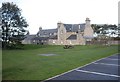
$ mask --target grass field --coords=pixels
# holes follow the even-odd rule
[[[118,46],[102,46],[98,45],[76,46],[75,45],[73,49],[63,49],[63,46],[54,46],[46,45],[42,46],[38,45],[26,45],[24,50],[3,50],[2,60],[3,67],[2,72],[3,72],[2,76],[3,80],[44,80],[51,77],[67,71],[72,69],[86,64],[96,60],[104,57],[109,56],[118,52]],[[46,54],[44,53],[48,54],[47,53],[53,54],[57,54],[58,55],[50,56],[42,56],[38,54]]]

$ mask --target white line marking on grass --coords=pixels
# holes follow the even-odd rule
[[[94,64],[98,64],[105,65],[116,66],[120,66],[120,65],[116,64],[112,64],[104,63],[92,63]]]
[[[94,74],[107,76],[118,77],[120,77],[120,76],[116,75],[106,74],[104,73],[94,72],[82,70],[75,70],[81,72]]]
[[[97,62],[96,62],[111,56],[108,56],[104,58],[102,58],[90,63],[84,65],[77,68],[68,71],[60,74],[47,79],[40,82],[44,82],[48,80],[51,80],[52,79],[63,75],[65,74],[76,70],[86,66],[84,67],[93,63]],[[112,54],[115,55],[120,53]],[[112,55],[111,55],[112,56]]]

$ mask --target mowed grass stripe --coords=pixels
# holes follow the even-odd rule
[[[80,46],[74,46],[74,48],[72,49],[63,49],[63,46],[59,46],[43,45],[25,45],[24,48],[26,49],[22,50],[3,50],[3,56],[2,54],[3,64],[3,70],[2,68],[3,74],[3,80],[44,80],[51,77],[67,71],[72,69],[86,64],[101,58],[106,57],[118,52],[118,46],[112,45],[114,46],[104,46],[98,45]],[[51,54],[58,54],[54,56],[42,56],[37,54],[46,54],[44,53]]]

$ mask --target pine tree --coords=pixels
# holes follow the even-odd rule
[[[21,42],[24,38],[28,31],[26,29],[28,25],[26,21],[22,15],[21,14],[21,9],[19,8],[18,7],[16,4],[8,2],[4,2],[6,3],[2,3],[2,7],[0,9],[0,19],[1,23],[0,27],[2,34],[2,47],[5,48],[11,47],[15,47],[20,44],[21,44]]]

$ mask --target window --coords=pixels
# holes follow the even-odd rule
[[[61,43],[62,44],[63,44],[62,40]]]
[[[54,39],[53,42],[54,43],[55,43]]]
[[[35,42],[35,40],[32,41]]]
[[[47,34],[45,31],[44,34]]]
[[[70,43],[71,44],[72,44],[71,40]]]

